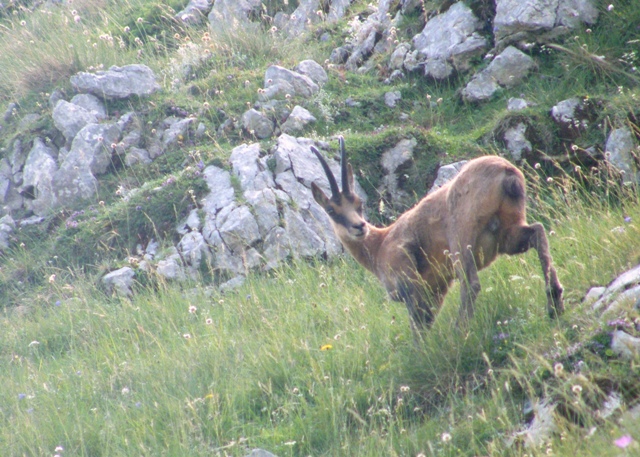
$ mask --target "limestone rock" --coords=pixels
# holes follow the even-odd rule
[[[196,25],[202,23],[207,16],[211,8],[212,4],[212,0],[190,0],[186,7],[175,15],[175,18],[189,25]]]
[[[485,100],[491,97],[500,87],[513,87],[521,82],[535,66],[533,59],[512,46],[509,46],[491,62],[487,68],[475,75],[466,87],[461,92],[463,100],[474,102]]]
[[[77,133],[84,127],[89,124],[95,124],[98,120],[97,116],[92,112],[77,104],[71,103],[61,100],[57,102],[52,114],[53,121],[56,128],[63,134],[69,145],[73,140]]]
[[[307,110],[300,106],[296,105],[289,116],[285,122],[281,127],[282,132],[290,134],[302,131],[308,124],[313,123],[317,121],[315,117]]]
[[[438,169],[438,171],[436,179],[433,184],[428,193],[432,193],[441,187],[455,177],[467,162],[466,159],[462,161],[456,162],[448,165],[442,166]]]
[[[255,136],[256,138],[261,139],[269,138],[273,134],[275,127],[273,121],[260,112],[254,109],[250,109],[243,114],[242,121],[243,128],[250,134]]]
[[[294,92],[289,94],[292,96],[296,95],[307,98],[310,97],[319,90],[319,86],[310,77],[285,68],[277,65],[272,65],[266,70],[264,79],[265,81],[264,87],[267,89],[280,81],[284,81],[289,84],[290,84]]]
[[[326,72],[322,66],[313,60],[304,60],[299,63],[294,69],[298,73],[304,75],[308,77],[320,87],[328,82],[328,76]]]
[[[425,68],[425,75],[438,79],[443,79],[448,77],[455,67],[461,70],[467,69],[471,58],[482,53],[488,46],[486,39],[477,33],[483,25],[475,16],[469,7],[462,2],[456,2],[447,11],[428,20],[422,32],[413,38],[413,44],[427,64]]]
[[[93,95],[89,94],[78,94],[71,99],[70,103],[74,104],[83,108],[91,113],[99,120],[103,120],[107,118],[107,111],[105,106],[103,102],[97,97]]]
[[[52,183],[53,177],[58,170],[57,164],[53,156],[55,155],[52,149],[44,144],[40,138],[35,138],[33,147],[30,152],[24,167],[23,182],[22,188],[25,195],[29,195],[33,198],[30,202],[31,209],[38,215],[43,215],[50,212],[54,204],[52,188]]]
[[[80,167],[87,166],[95,176],[105,173],[111,164],[113,152],[113,146],[119,141],[120,135],[120,131],[115,124],[104,123],[106,124],[89,124],[82,128],[75,137],[71,145],[69,152],[64,159],[64,163],[68,165],[76,166]]]
[[[156,81],[155,75],[149,67],[139,64],[134,64],[121,67],[113,66],[106,71],[100,71],[93,73],[81,72],[71,77],[71,83],[77,91],[85,93],[90,93],[100,98],[111,99],[124,99],[134,96],[148,96],[159,90],[160,86]]]
[[[259,13],[262,5],[262,0],[216,0],[208,16],[211,27],[215,30],[224,29],[232,29],[238,27],[249,27],[256,26],[250,20],[250,15]]]
[[[512,157],[516,161],[521,161],[523,157],[523,154],[531,152],[533,149],[531,142],[526,138],[527,125],[523,121],[506,130],[504,134],[504,139],[506,146]]]
[[[592,309],[596,311],[609,304],[618,296],[625,291],[633,288],[637,285],[640,285],[640,265],[639,265],[627,271],[611,282],[598,300],[593,304]]]
[[[121,296],[131,296],[132,294],[133,279],[135,275],[135,271],[129,267],[124,267],[109,273],[102,278],[102,282],[108,293],[114,293]]]
[[[633,134],[627,126],[612,130],[606,142],[605,153],[608,157],[608,161],[623,173],[623,181],[626,183],[640,183],[640,171],[637,166],[634,157],[634,150],[636,147],[636,142]]]

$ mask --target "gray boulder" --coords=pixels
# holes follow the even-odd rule
[[[531,142],[526,138],[527,126],[525,123],[521,122],[507,129],[504,134],[504,139],[507,149],[515,161],[521,161],[523,157],[523,154],[531,152],[533,149]]]
[[[290,134],[296,133],[302,131],[308,124],[313,123],[317,121],[315,117],[306,109],[296,105],[293,109],[291,113],[285,122],[281,127],[281,131],[285,133]]]
[[[462,2],[456,2],[447,11],[428,20],[422,32],[413,38],[413,45],[418,51],[420,56],[426,61],[425,70],[425,75],[438,79],[444,79],[451,75],[454,68],[461,70],[467,70],[469,66],[469,60],[473,57],[480,54],[487,48],[488,44],[485,38],[478,34],[483,24],[475,16],[469,7]]]
[[[208,16],[209,21],[211,28],[215,30],[226,29],[233,29],[239,27],[251,27],[258,26],[250,21],[250,15],[260,13],[262,4],[262,0],[216,0]]]
[[[294,69],[298,73],[304,75],[308,77],[320,87],[328,82],[328,76],[326,72],[322,66],[313,60],[304,60],[299,63]]]
[[[130,167],[139,164],[151,164],[152,160],[147,150],[135,147],[131,147],[128,151],[125,156],[125,162],[126,166]]]
[[[242,121],[243,128],[251,135],[255,135],[256,138],[261,139],[270,138],[274,131],[275,126],[272,120],[260,112],[254,109],[250,109],[243,114]]]
[[[96,114],[77,104],[71,103],[64,100],[59,100],[55,106],[52,115],[53,121],[55,126],[63,135],[67,141],[67,145],[71,143],[79,131],[88,124],[94,124],[98,122]]]
[[[14,232],[15,228],[15,222],[10,215],[4,215],[0,220],[0,253],[4,252],[9,248],[10,244],[10,235]]]
[[[634,289],[638,286],[640,286],[640,264],[634,268],[625,272],[608,285],[597,301],[593,304],[592,308],[595,312],[606,306],[608,308],[612,302],[621,296],[625,291]]]
[[[78,91],[84,93],[90,93],[98,97],[106,99],[124,99],[134,96],[148,96],[159,90],[160,86],[156,81],[155,75],[149,67],[139,64],[134,64],[121,67],[113,66],[107,71],[99,71],[95,73],[81,72],[71,77],[71,84]]]
[[[456,176],[462,168],[468,161],[464,160],[447,165],[441,166],[438,170],[437,176],[433,184],[428,193],[431,193],[435,191],[440,188]]]
[[[74,104],[83,108],[91,113],[99,120],[103,120],[107,118],[107,111],[105,106],[103,102],[97,97],[91,94],[78,94],[71,99],[70,103]]]
[[[265,89],[277,84],[281,81],[289,84],[293,89],[291,96],[298,95],[306,98],[310,97],[319,90],[319,86],[310,77],[277,65],[272,65],[265,71],[265,83],[264,85]]]
[[[418,141],[414,138],[402,140],[394,147],[383,153],[382,158],[382,167],[385,173],[383,180],[383,191],[392,204],[406,204],[409,196],[407,192],[402,189],[403,176],[414,164],[413,153]]]
[[[33,199],[28,199],[30,207],[36,215],[43,215],[49,213],[54,205],[54,201],[52,189],[52,183],[53,177],[58,170],[57,164],[54,158],[56,152],[51,148],[46,146],[40,138],[35,138],[33,147],[28,156],[24,169],[22,190],[24,194],[29,194]]]
[[[607,140],[605,148],[605,153],[607,160],[623,174],[623,182],[628,183],[640,183],[640,171],[637,166],[634,157],[634,150],[636,147],[636,143],[634,135],[628,127],[624,127],[612,130]]]
[[[123,267],[123,268],[113,271],[105,275],[102,279],[103,284],[108,293],[115,294],[127,297],[132,295],[133,278],[135,277],[135,271],[129,267]]]
[[[72,143],[69,152],[64,159],[64,164],[81,167],[88,167],[94,175],[104,174],[111,164],[112,157],[114,150],[114,145],[118,143],[120,136],[120,129],[114,124],[88,124],[79,131]]]
[[[195,118],[177,119],[173,118],[170,120],[165,119],[165,122],[169,124],[169,128],[165,129],[162,135],[162,142],[165,148],[169,146],[185,139],[188,135],[189,130],[195,122]]]
[[[598,11],[593,0],[496,0],[496,13],[493,24],[494,34],[497,46],[501,48],[511,43],[522,42],[526,40],[542,41],[576,27],[582,23],[594,23],[598,15]]]
[[[512,46],[509,46],[491,62],[487,68],[475,75],[467,85],[461,92],[462,97],[465,101],[476,102],[489,99],[500,87],[505,87],[509,88],[518,84],[528,75],[531,70],[535,68],[535,63],[532,58]]]
[[[204,21],[211,9],[212,4],[212,0],[190,0],[186,7],[174,16],[176,19],[188,25],[198,25]]]

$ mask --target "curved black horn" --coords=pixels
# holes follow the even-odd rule
[[[334,197],[340,196],[340,191],[338,185],[334,176],[332,172],[324,158],[320,153],[315,147],[311,146],[310,149],[316,156],[319,160],[327,176],[330,186],[331,191]]]
[[[351,191],[349,187],[348,169],[344,138],[340,135],[338,139],[339,141],[340,150],[341,156],[341,168],[342,186],[342,190],[344,195],[350,195]]]

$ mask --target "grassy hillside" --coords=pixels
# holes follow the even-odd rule
[[[171,18],[186,2],[76,0],[46,11],[28,2],[14,2],[0,13],[0,107],[19,104],[0,132],[0,157],[7,157],[14,139],[56,138],[47,98],[57,88],[72,94],[68,77],[78,71],[141,62],[161,76],[162,91],[147,100],[131,100],[109,105],[112,112],[134,110],[145,117],[144,135],[148,135],[176,107],[196,115],[209,129],[203,140],[189,139],[146,167],[114,168],[101,182],[100,194],[79,214],[69,210],[50,215],[43,224],[18,230],[0,264],[0,454],[21,456],[244,455],[257,446],[279,455],[391,455],[496,456],[549,455],[616,456],[640,453],[639,361],[620,361],[608,348],[611,331],[622,322],[630,329],[640,316],[631,303],[616,316],[598,316],[581,300],[590,286],[605,284],[640,261],[640,208],[636,189],[618,185],[606,164],[593,168],[565,160],[574,148],[602,147],[611,129],[624,124],[640,132],[637,76],[640,12],[633,0],[598,4],[602,14],[594,26],[577,30],[551,46],[533,48],[539,70],[522,84],[481,105],[461,104],[457,91],[472,74],[435,84],[416,74],[385,86],[387,56],[377,56],[379,65],[361,75],[328,65],[329,83],[311,100],[291,100],[310,110],[319,121],[304,135],[324,139],[336,134],[344,135],[360,181],[370,197],[369,218],[386,223],[397,213],[381,213],[379,156],[409,134],[418,140],[417,168],[409,179],[417,199],[429,186],[437,163],[503,151],[496,134],[517,117],[537,131],[534,146],[543,166],[524,165],[530,187],[529,218],[543,222],[550,233],[551,251],[566,293],[567,314],[555,322],[545,316],[543,282],[535,254],[500,259],[480,275],[483,289],[468,330],[453,327],[459,299],[457,286],[450,292],[432,330],[414,345],[404,305],[389,301],[378,281],[349,258],[295,262],[269,274],[251,274],[243,287],[223,296],[213,285],[214,272],[204,271],[201,281],[176,284],[151,275],[140,277],[133,298],[108,297],[98,284],[103,273],[124,265],[141,237],[156,237],[166,247],[174,243],[173,224],[205,191],[203,181],[191,171],[197,162],[226,166],[232,146],[256,140],[240,130],[223,137],[215,134],[223,115],[238,118],[256,99],[268,64],[290,67],[309,57],[320,63],[349,35],[348,23],[371,13],[367,2],[357,0],[343,20],[333,25],[319,24],[307,39],[289,40],[269,30],[214,35],[204,27],[185,28]],[[591,99],[597,108],[591,125],[572,141],[562,140],[548,114],[554,104],[573,96]],[[537,447],[525,448],[519,432],[531,418],[530,405],[543,399],[556,403],[555,432]],[[422,28],[424,12],[407,16],[398,30],[400,40],[408,40]],[[211,56],[187,79],[177,71],[184,59],[198,59],[206,49]],[[506,100],[518,96],[537,103],[521,113],[506,112]],[[383,96],[388,90],[399,90],[403,96],[397,109],[386,107]],[[144,192],[159,185],[174,176],[175,187],[152,196]],[[273,1],[264,2],[265,18],[290,2]],[[621,397],[621,407],[606,415],[612,391]],[[121,188],[143,188],[134,200],[122,199]],[[628,434],[635,440],[623,451],[613,441]],[[469,1],[479,14],[493,2]],[[35,123],[19,122],[30,112],[42,115]],[[429,12],[441,7],[445,2],[423,2]],[[345,104],[347,96],[360,104]],[[326,31],[330,40],[317,40]]]

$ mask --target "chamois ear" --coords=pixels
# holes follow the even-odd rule
[[[329,199],[326,195],[315,182],[312,182],[311,185],[312,193],[315,200],[322,208],[327,208],[329,205]]]
[[[355,188],[353,170],[351,163],[347,163],[347,178],[349,189],[353,191]]]

